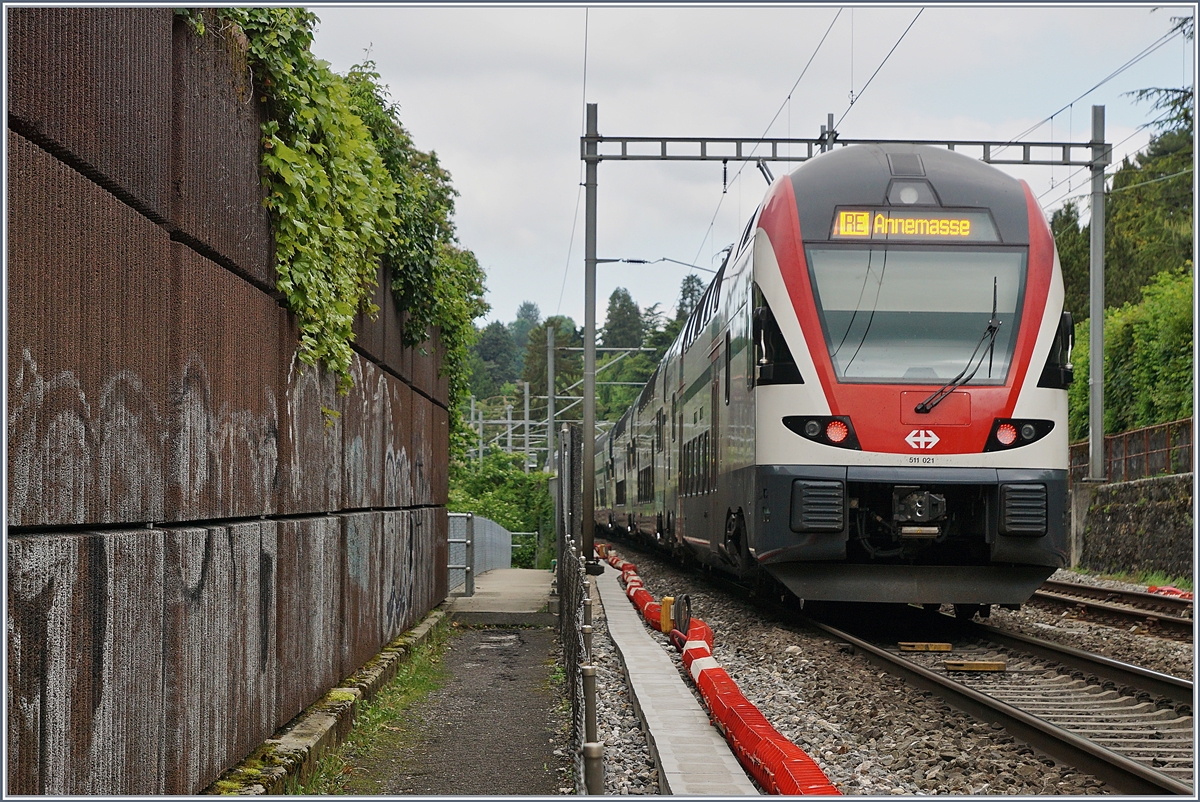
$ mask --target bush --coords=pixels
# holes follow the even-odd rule
[[[513,567],[548,568],[553,550],[553,502],[549,490],[549,474],[538,471],[524,472],[522,454],[509,454],[493,449],[480,461],[455,461],[451,467],[448,510],[455,512],[469,512],[491,519],[512,532],[541,532],[542,550],[535,556],[532,542],[513,551]]]
[[[1143,289],[1141,302],[1105,311],[1105,349],[1104,430],[1107,435],[1190,417],[1193,412],[1193,279],[1191,269],[1161,272]],[[1072,354],[1076,378],[1069,391],[1069,429],[1072,442],[1088,438],[1089,392],[1088,388],[1090,323],[1085,321],[1076,325],[1076,342]]]

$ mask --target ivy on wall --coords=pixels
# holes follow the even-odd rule
[[[454,190],[435,154],[416,150],[370,61],[341,76],[310,52],[316,15],[302,8],[223,8],[206,12],[190,9],[176,11],[202,36],[208,25],[219,25],[246,47],[246,59],[269,120],[263,125],[261,163],[275,240],[278,287],[297,318],[300,334],[299,357],[307,364],[321,363],[337,377],[340,392],[349,390],[354,316],[361,310],[373,315],[378,311],[370,300],[380,262],[387,266],[394,296],[408,316],[403,344],[420,347],[430,327],[439,326],[446,355],[442,370],[448,378],[452,426],[463,426],[454,411],[465,395],[467,354],[475,335],[473,319],[485,313],[483,272],[472,253],[457,245],[452,221]],[[453,430],[452,444],[464,443],[464,433]]]

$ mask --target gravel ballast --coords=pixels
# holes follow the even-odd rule
[[[911,794],[1098,794],[1110,792],[1098,779],[1035,752],[996,725],[985,724],[950,708],[937,698],[882,672],[817,630],[770,620],[750,605],[663,560],[616,544],[617,553],[637,565],[639,576],[653,597],[691,595],[693,613],[714,628],[714,657],[777,730],[808,752],[842,793],[852,795]],[[599,670],[598,703],[601,736],[605,742],[606,794],[657,793],[656,777],[646,741],[637,722],[617,657],[603,627],[602,615],[598,617],[594,649]],[[1188,645],[1123,632],[1112,644],[1129,634],[1146,654],[1145,640],[1162,641],[1169,651]],[[664,635],[648,629],[681,670],[683,663]],[[992,613],[993,625],[1005,617]]]

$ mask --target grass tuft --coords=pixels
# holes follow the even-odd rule
[[[286,794],[336,794],[379,795],[383,790],[360,772],[360,759],[370,751],[385,747],[397,752],[414,743],[419,735],[405,725],[405,715],[412,706],[443,685],[446,679],[442,658],[447,643],[453,635],[449,621],[445,618],[432,629],[426,642],[413,650],[399,666],[395,677],[379,690],[373,700],[361,705],[348,738],[341,746],[320,758],[312,776],[304,783],[289,782]]]

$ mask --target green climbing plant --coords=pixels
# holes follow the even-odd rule
[[[307,364],[321,363],[337,377],[340,392],[349,390],[354,318],[360,311],[373,315],[378,311],[370,300],[380,262],[387,267],[393,293],[405,314],[404,345],[418,348],[438,326],[446,354],[442,370],[448,378],[456,450],[464,441],[458,406],[465,394],[467,358],[476,333],[472,320],[485,313],[484,274],[473,254],[457,244],[452,218],[456,192],[436,156],[416,149],[372,62],[367,61],[341,76],[310,52],[316,16],[303,8],[223,8],[214,10],[182,9],[176,11],[199,36],[215,26],[243,44],[256,89],[269,118],[263,126],[261,164],[275,240],[278,287],[296,316],[300,332],[299,357]]]

